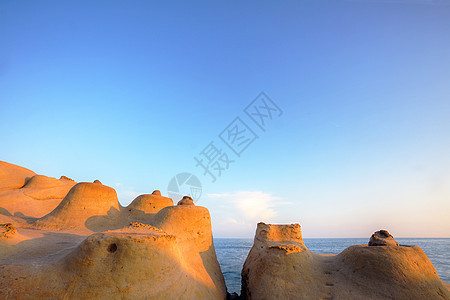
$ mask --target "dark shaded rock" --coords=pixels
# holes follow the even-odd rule
[[[177,204],[178,205],[194,205],[194,202],[192,198],[188,196],[184,196]]]
[[[61,176],[59,180],[66,180],[74,182],[74,180],[68,177],[63,175],[64,176]]]
[[[386,230],[379,230],[374,233],[371,237],[369,241],[368,246],[399,246],[399,243],[394,240],[393,236],[389,234],[390,233]]]
[[[5,224],[0,224],[0,239],[5,238],[9,238],[13,237],[16,233],[16,228],[11,223],[7,223]]]

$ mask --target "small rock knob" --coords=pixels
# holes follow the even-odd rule
[[[388,245],[395,246],[399,246],[398,242],[394,240],[393,236],[386,230],[379,230],[374,233],[371,237],[369,241],[368,246],[390,246]]]
[[[188,196],[183,196],[182,200],[181,200],[176,204],[179,205],[194,205],[194,202],[192,198]]]

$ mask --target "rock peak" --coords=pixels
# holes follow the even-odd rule
[[[372,235],[369,241],[368,246],[399,246],[398,242],[394,240],[393,236],[386,230],[380,230],[378,231],[377,231],[373,234]]]
[[[195,205],[193,199],[189,196],[183,196],[183,198],[176,204],[179,205]]]

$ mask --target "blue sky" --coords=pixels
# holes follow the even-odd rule
[[[369,237],[375,230],[388,229],[396,237],[450,237],[450,31],[450,6],[444,1],[417,1],[231,1],[205,2],[108,1],[1,1],[0,9],[0,160],[24,166],[40,174],[56,177],[66,175],[78,181],[99,180],[116,189],[122,204],[126,205],[137,195],[159,189],[166,195],[170,178],[181,172],[190,172],[201,180],[203,192],[196,204],[208,207],[213,218],[213,228],[216,237],[253,237],[256,222],[301,223],[305,237]],[[235,162],[213,183],[195,164],[194,158],[212,141]],[[238,116],[259,136],[239,158],[217,137]],[[265,133],[245,114],[244,109],[263,90],[283,112],[268,123]]]

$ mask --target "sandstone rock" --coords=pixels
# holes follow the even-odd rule
[[[450,294],[440,280],[435,269],[427,257],[419,247],[415,246],[381,247],[371,247],[364,245],[352,246],[337,255],[321,255],[313,253],[307,249],[303,242],[299,225],[269,225],[259,222],[255,238],[254,244],[244,264],[242,272],[242,285],[241,298],[246,299],[450,299]]]
[[[130,205],[126,208],[130,209],[142,211],[142,212],[147,214],[151,213],[153,214],[159,212],[163,208],[169,206],[173,206],[173,202],[171,198],[160,196],[153,194],[143,194],[134,199]]]
[[[61,176],[59,180],[64,181],[64,180],[69,181],[76,182],[74,180],[66,176]]]
[[[58,180],[54,178],[41,175],[37,175],[32,171],[16,166],[2,162],[0,162],[0,187],[10,184],[12,180],[17,182],[16,186],[11,185],[6,189],[0,189],[0,214],[12,216],[14,215],[35,218],[41,217],[49,213],[58,205],[68,192],[76,183],[75,181],[62,179]],[[2,174],[6,176],[8,178],[2,178]]]
[[[223,277],[215,254],[211,233],[210,217],[206,208],[193,206],[171,206],[164,209],[155,216],[155,221],[152,225],[133,222],[127,228],[92,234],[80,242],[79,238],[62,233],[46,233],[40,238],[29,240],[27,247],[22,243],[15,246],[15,251],[10,251],[8,257],[0,251],[0,298],[15,298],[25,294],[28,298],[79,299],[226,299],[226,289]]]
[[[161,192],[159,190],[155,190],[151,193],[154,195],[161,196]]]
[[[0,224],[0,239],[5,239],[12,238],[16,233],[16,228],[11,223],[8,223],[4,224]]]
[[[118,217],[120,209],[116,191],[110,187],[100,184],[83,182],[75,185],[57,207],[49,214],[39,219],[34,223],[36,227],[40,228],[65,229],[89,229],[93,231],[101,231],[112,227]]]
[[[190,205],[173,206],[172,199],[153,194],[140,195],[127,207],[121,207],[114,189],[98,183],[80,183],[73,186],[58,206],[46,215],[38,219],[23,218],[17,215],[0,215],[0,247],[0,299],[20,298],[29,299],[163,299],[226,299],[226,287],[215,253],[212,237],[210,216],[207,208]],[[39,176],[19,190],[34,191],[60,184],[59,180]]]
[[[32,171],[22,167],[15,165],[2,161],[0,161],[0,192],[9,190],[18,189],[24,186],[28,178],[30,178],[37,174]]]
[[[176,204],[179,205],[195,205],[193,199],[191,197],[187,196],[183,196],[183,198]]]
[[[399,246],[399,243],[394,240],[393,236],[389,234],[390,233],[386,230],[379,230],[374,233],[371,237],[369,241],[368,246],[389,246],[387,245],[394,246]]]
[[[157,213],[162,209],[168,206],[173,206],[173,202],[171,198],[160,196],[153,194],[144,194],[139,196],[130,203],[130,205],[122,209],[122,213],[127,215],[127,221],[136,221],[148,223],[152,220],[153,216]]]
[[[94,182],[92,183],[97,184],[102,184],[100,180],[94,180]]]

